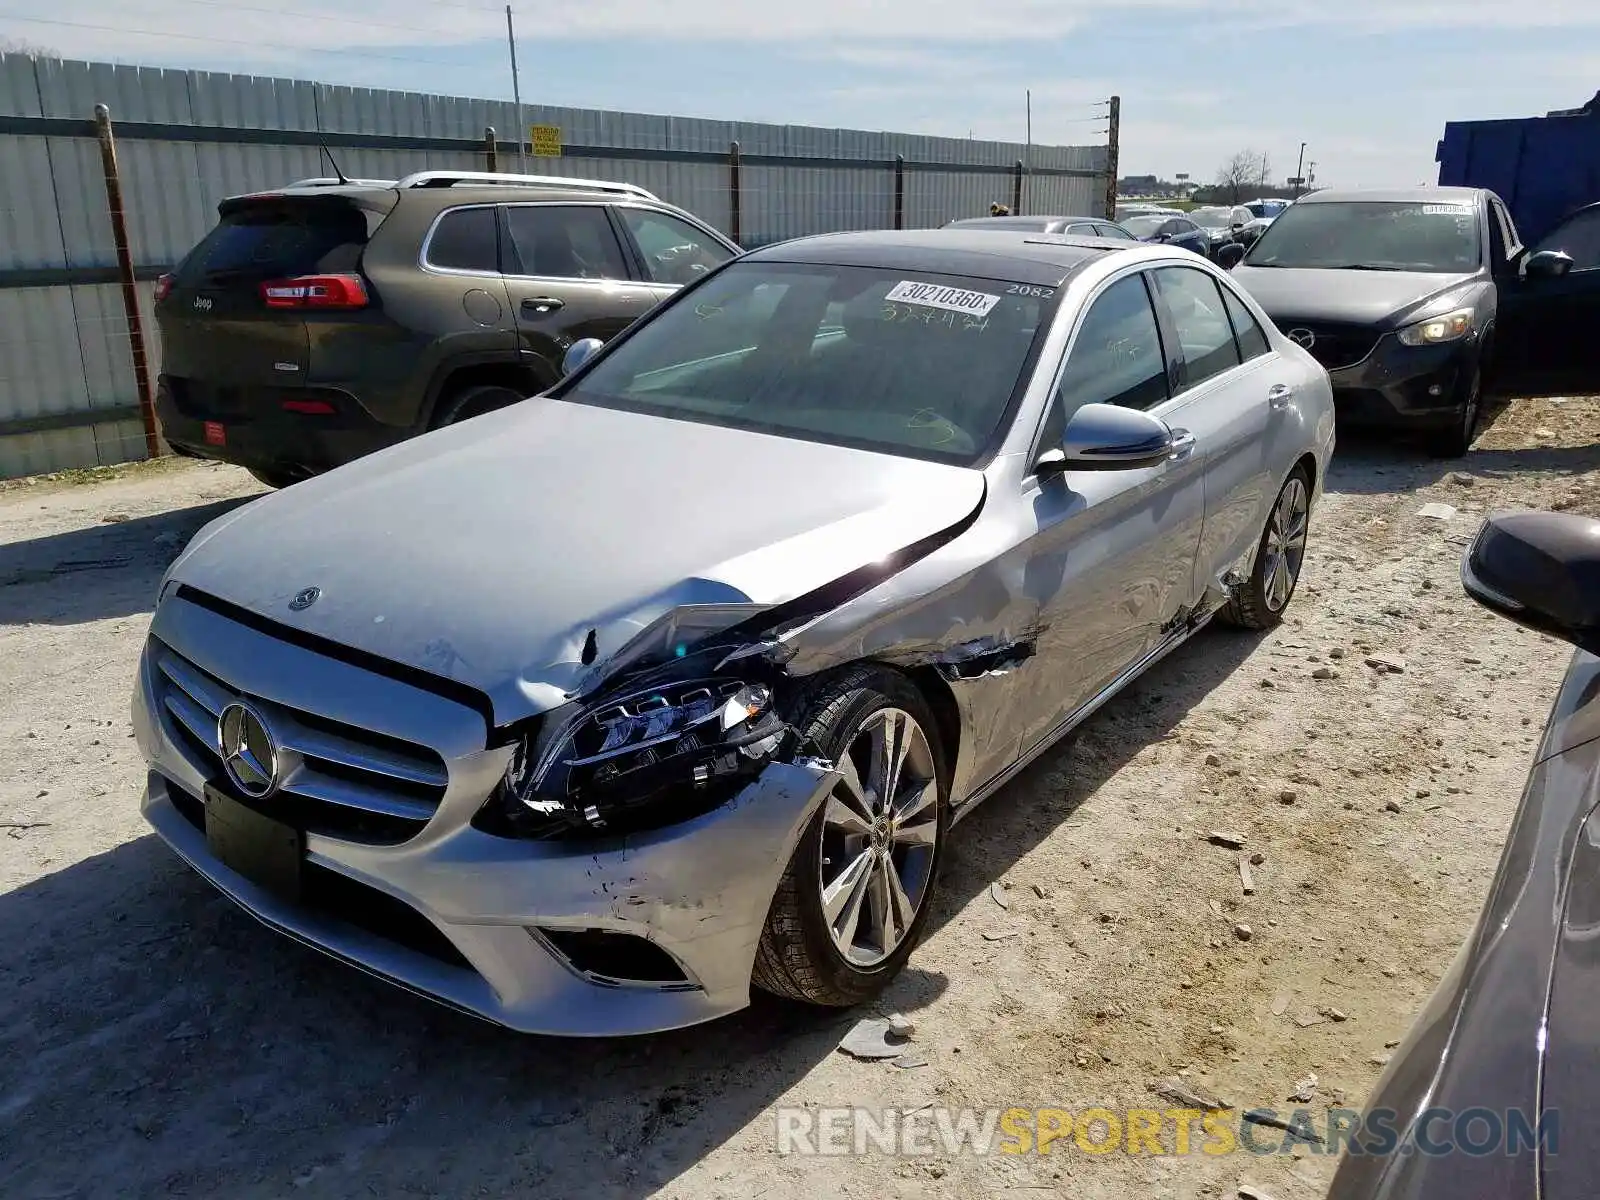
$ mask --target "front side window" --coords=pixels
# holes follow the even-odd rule
[[[1173,321],[1182,353],[1185,385],[1192,387],[1239,364],[1240,360],[1231,325],[1217,284],[1207,273],[1190,268],[1159,268],[1153,273],[1157,288]]]
[[[1477,210],[1470,203],[1416,201],[1396,202],[1360,201],[1303,202],[1290,206],[1265,231],[1243,261],[1250,266],[1272,268],[1353,269],[1431,273],[1463,273],[1478,269],[1482,261]]]
[[[629,278],[619,242],[603,207],[596,205],[523,205],[506,207],[512,245],[521,269],[513,273],[536,277],[617,280]]]
[[[1092,302],[1074,339],[1059,389],[1062,422],[1085,403],[1105,403],[1146,410],[1168,399],[1166,363],[1155,312],[1143,278],[1135,274],[1114,282]]]
[[[1574,217],[1542,240],[1538,249],[1562,251],[1574,259],[1573,271],[1588,271],[1600,268],[1600,209],[1591,209]]]
[[[1056,287],[899,269],[740,261],[655,313],[558,395],[569,401],[965,465],[978,461],[1002,435],[1041,334],[1056,309]]]
[[[648,274],[654,282],[675,285],[691,282],[733,256],[727,248],[686,222],[664,213],[623,206],[618,210],[644,257]]]

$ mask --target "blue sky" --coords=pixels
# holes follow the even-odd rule
[[[1320,183],[1343,186],[1407,185],[1434,181],[1433,148],[1446,120],[1535,115],[1584,102],[1600,88],[1600,0],[1127,0],[1109,7],[1082,0],[1014,0],[999,7],[952,0],[806,0],[789,4],[712,0],[525,0],[515,5],[524,101],[587,107],[1023,140],[1025,90],[1032,88],[1034,140],[1067,145],[1104,141],[1094,103],[1115,92],[1123,97],[1122,170],[1212,179],[1229,155],[1246,148],[1270,154],[1274,176],[1291,175],[1302,140]],[[316,78],[328,82],[509,99],[503,8],[482,0],[343,0],[336,6],[300,0],[81,0],[0,0],[0,38],[24,39],[74,57]]]

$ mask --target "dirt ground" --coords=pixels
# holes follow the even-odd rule
[[[1498,415],[1468,460],[1443,464],[1373,441],[1341,444],[1290,621],[1266,638],[1212,629],[1153,671],[960,827],[928,938],[876,1011],[910,1014],[921,1068],[855,1061],[834,1048],[859,1014],[811,1013],[766,1000],[713,1027],[627,1041],[567,1042],[517,1037],[435,1007],[289,943],[240,914],[148,834],[136,811],[142,774],[127,717],[132,676],[157,578],[195,528],[260,489],[243,472],[185,461],[0,487],[0,1194],[9,1198],[86,1196],[677,1197],[1231,1197],[1246,1180],[1281,1200],[1320,1197],[1334,1168],[1322,1155],[1094,1155],[1067,1142],[1049,1155],[799,1158],[777,1153],[775,1105],[1152,1107],[1151,1082],[1175,1078],[1244,1106],[1287,1109],[1298,1080],[1319,1077],[1311,1110],[1360,1103],[1477,914],[1568,650],[1482,613],[1461,594],[1456,563],[1481,513],[1504,506],[1600,508],[1600,401],[1526,402]],[[1243,895],[1236,853],[1203,840],[1210,829],[1246,833],[1256,891]],[[1459,510],[1443,522],[1417,515],[1431,501]],[[1404,663],[1400,674],[1365,666],[1373,655]]]

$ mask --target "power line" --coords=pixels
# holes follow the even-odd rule
[[[430,39],[436,38],[444,31],[438,28],[429,28],[370,20],[362,18],[307,12],[300,10],[237,4],[229,0],[180,0],[180,2],[211,8],[219,7],[228,12],[251,12],[274,16],[291,16],[305,19],[419,34]],[[486,17],[500,17],[502,9],[460,2],[462,0],[430,0],[434,6],[447,7],[481,13]]]
[[[432,58],[384,54],[375,52],[343,49],[329,50],[261,41],[257,39],[232,39],[213,36],[118,27],[101,24],[26,16],[0,11],[0,18],[27,23],[115,34],[176,39],[211,44],[245,46],[262,49],[280,50],[300,54],[334,55],[422,65],[453,67],[471,65]]]

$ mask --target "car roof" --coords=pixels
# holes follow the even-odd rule
[[[1114,223],[1109,218],[1071,215],[1049,215],[1037,214],[982,217],[959,219],[948,223],[945,227],[1015,229],[1040,229],[1047,225],[1060,222],[1083,222]]]
[[[1474,204],[1486,194],[1483,189],[1464,187],[1421,187],[1406,189],[1361,189],[1320,191],[1300,197],[1295,203],[1299,205],[1333,202],[1417,203],[1437,202],[1441,203]]]
[[[742,260],[875,267],[1011,280],[1024,283],[1057,286],[1079,268],[1106,255],[1128,248],[1130,243],[1121,240],[1044,234],[1028,231],[945,229],[938,230],[857,232],[819,235],[783,242],[747,253]]]
[[[440,208],[477,203],[523,203],[534,201],[589,203],[640,204],[670,209],[671,205],[616,191],[578,187],[542,187],[538,185],[506,183],[480,184],[465,183],[447,187],[414,187],[398,189],[388,182],[356,182],[346,185],[312,185],[269,189],[227,197],[233,203],[282,198],[320,199],[332,196],[358,201],[378,199],[391,204],[403,197],[408,204],[431,203]]]

